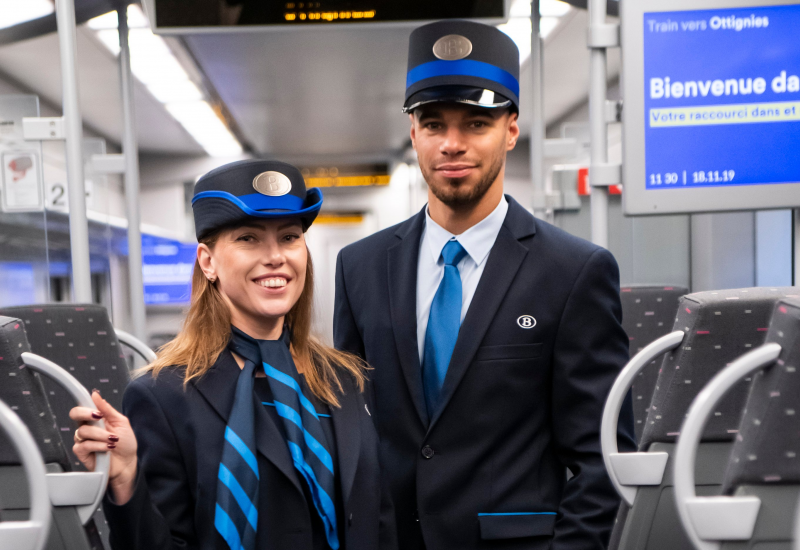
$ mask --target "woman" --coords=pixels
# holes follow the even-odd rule
[[[111,452],[109,488],[104,505],[114,549],[325,550],[395,548],[393,514],[386,492],[381,490],[376,433],[362,393],[365,367],[357,357],[326,347],[309,336],[314,272],[303,235],[318,213],[323,198],[317,189],[306,190],[301,173],[291,165],[270,161],[243,161],[225,165],[203,176],[196,185],[193,206],[198,245],[192,285],[191,304],[181,333],[161,350],[157,361],[147,367],[126,389],[122,415],[93,391],[97,411],[76,406],[70,416],[81,423],[105,417],[105,429],[84,424],[76,431],[74,452],[91,471],[95,452]]]

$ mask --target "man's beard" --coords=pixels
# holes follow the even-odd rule
[[[420,165],[420,169],[424,178],[428,184],[430,189],[436,198],[449,207],[455,209],[462,209],[474,206],[480,201],[497,178],[503,166],[503,161],[502,157],[498,157],[477,184],[471,188],[463,188],[459,185],[455,185],[449,182],[457,183],[460,179],[452,179],[448,178],[444,184],[431,184],[433,180],[430,171]]]

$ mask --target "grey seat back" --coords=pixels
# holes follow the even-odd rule
[[[31,351],[26,335],[24,323],[19,319],[0,316],[0,397],[20,418],[32,434],[40,450],[48,472],[56,473],[70,470],[70,460],[46,396],[42,378],[30,369],[24,367],[20,354]],[[0,432],[0,518],[4,520],[26,520],[29,514],[30,499],[24,473],[20,464],[20,460],[4,433]],[[96,528],[91,524],[86,532],[74,507],[53,507],[52,512],[52,522],[45,550],[103,550],[99,538],[93,535]]]
[[[38,374],[24,367],[21,357],[22,353],[31,351],[22,321],[18,319],[0,316],[0,398],[17,414],[33,435],[46,463],[57,463],[67,470],[69,466],[69,460],[56,425],[42,382]],[[19,460],[4,433],[0,432],[0,465],[18,465]]]
[[[673,326],[680,298],[689,292],[687,288],[675,285],[629,285],[621,288],[620,296],[623,314],[623,326],[629,339],[629,349],[631,358],[653,341],[667,334]],[[644,424],[658,376],[657,359],[651,365],[641,371],[637,376],[632,386],[632,391],[636,441],[640,441],[644,427]]]
[[[754,495],[760,498],[761,506],[752,539],[745,542],[723,543],[723,548],[759,548],[768,543],[770,550],[791,550],[796,506],[800,495],[800,371],[800,299],[785,299],[776,304],[766,341],[780,344],[782,350],[776,363],[755,375],[725,474],[724,493],[739,495]]]
[[[671,455],[685,415],[694,399],[709,380],[734,359],[764,342],[772,310],[776,302],[785,296],[798,294],[798,288],[754,288],[703,292],[687,295],[681,299],[673,329],[685,331],[685,336],[680,346],[662,359],[640,446],[641,451],[665,452],[670,455],[660,486],[639,487],[633,507],[628,511],[624,526],[619,527],[618,547],[627,550],[664,550],[693,548],[681,525],[674,502]],[[697,494],[702,495],[721,494],[724,471],[749,388],[749,380],[745,380],[729,393],[707,425],[698,453],[696,476]]]
[[[0,314],[13,316],[23,320],[32,352],[42,356],[63,367],[90,391],[95,388],[99,389],[103,397],[117,410],[121,410],[123,392],[129,380],[129,374],[123,354],[105,308],[94,304],[46,304],[1,309]],[[75,402],[65,391],[52,381],[45,379],[44,384],[57,424],[74,469],[83,470],[82,465],[71,452],[73,423],[69,417],[69,412]]]

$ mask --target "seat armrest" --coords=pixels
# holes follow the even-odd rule
[[[633,357],[621,371],[611,389],[604,408],[601,426],[601,443],[603,458],[610,478],[616,490],[629,506],[633,505],[637,490],[637,485],[646,485],[642,483],[631,483],[635,478],[626,477],[624,482],[620,475],[620,467],[624,463],[626,468],[633,468],[638,472],[649,472],[643,479],[652,480],[658,479],[658,483],[646,483],[660,485],[667,459],[667,453],[652,453],[662,455],[658,458],[642,457],[650,453],[628,453],[624,456],[618,451],[617,438],[619,415],[625,398],[639,372],[659,356],[678,347],[686,334],[682,331],[675,331],[652,342]],[[657,469],[661,463],[660,474]]]
[[[717,374],[701,391],[694,400],[683,423],[674,455],[674,487],[676,504],[682,524],[690,540],[697,550],[719,550],[719,540],[748,540],[752,535],[760,506],[760,500],[754,496],[740,497],[731,496],[713,497],[697,497],[695,489],[695,462],[700,439],[710,416],[719,402],[731,388],[743,378],[762,368],[771,364],[777,359],[782,347],[776,343],[768,343],[743,355]]]
[[[87,524],[100,504],[107,486],[110,463],[110,457],[108,453],[95,453],[95,472],[75,472],[55,474],[48,474],[48,487],[54,491],[50,493],[51,502],[56,506],[75,505],[82,523]],[[51,378],[66,390],[75,400],[77,405],[94,409],[95,405],[87,389],[74,377],[64,369],[45,358],[31,353],[26,352],[21,354],[22,360],[27,367]],[[70,499],[70,491],[81,483],[81,479],[85,480],[88,488],[92,488],[95,492],[90,502],[86,504],[85,490],[74,494],[76,498]],[[106,427],[102,419],[89,423],[100,428]],[[53,479],[64,475],[64,481]]]

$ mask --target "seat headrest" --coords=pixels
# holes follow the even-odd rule
[[[763,343],[767,334],[771,312],[776,302],[783,297],[800,295],[800,289],[793,287],[778,288],[754,288],[699,292],[682,297],[672,330],[684,330],[686,335],[680,346],[662,360],[640,447],[646,450],[652,442],[674,442],[679,434],[684,417],[695,397],[715,374],[738,357]],[[704,432],[703,441],[729,441],[735,437],[749,385],[748,379],[732,389],[719,405]]]

